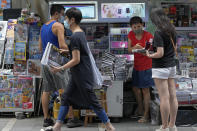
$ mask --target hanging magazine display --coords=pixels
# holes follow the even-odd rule
[[[15,61],[14,63],[14,67],[13,71],[14,75],[26,75],[27,70],[27,66],[26,61]]]
[[[39,51],[38,41],[29,41],[29,58],[32,59],[41,59],[42,54],[40,50]]]
[[[38,43],[39,39],[40,31],[40,27],[36,25],[32,25],[30,26],[29,37],[29,58],[32,59],[41,59],[42,55],[41,51],[39,49],[39,41]]]
[[[34,25],[30,25],[29,32],[29,41],[37,41],[38,43],[40,32],[40,26]]]
[[[14,41],[14,28],[17,23],[17,20],[15,19],[9,19],[8,22],[7,33],[6,37],[7,41],[5,47],[4,60],[4,64],[8,65],[9,64],[14,64],[14,44],[15,46]]]
[[[5,41],[4,40],[0,40],[0,64],[2,61],[4,50],[4,45]]]
[[[26,60],[26,42],[16,42],[15,45],[15,53],[14,51],[15,60]]]
[[[24,41],[27,42],[28,36],[28,26],[25,24],[17,24],[15,27],[15,36],[14,34],[15,40],[16,42],[20,41]]]
[[[14,64],[14,48],[7,48],[9,49],[5,49],[5,55],[4,60],[4,64]]]
[[[17,25],[17,20],[15,19],[9,19],[8,22],[7,34],[6,37],[9,38],[14,38],[14,30],[16,23]]]
[[[5,40],[7,28],[7,21],[0,21],[0,40],[6,41]]]
[[[2,62],[3,54],[4,54],[5,40],[7,29],[7,21],[0,21],[0,65]]]
[[[28,75],[33,76],[41,76],[41,65],[40,60],[30,60],[29,58],[27,66],[28,71]]]

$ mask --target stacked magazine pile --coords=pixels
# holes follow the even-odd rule
[[[44,65],[59,67],[64,65],[65,64],[69,61],[69,57],[65,54],[60,53],[59,49],[51,43],[48,43],[47,45],[41,61],[41,64]]]

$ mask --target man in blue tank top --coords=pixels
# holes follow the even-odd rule
[[[40,51],[44,52],[48,42],[52,43],[54,45],[58,48],[66,50],[68,50],[68,48],[65,42],[64,29],[64,27],[62,23],[64,23],[64,7],[60,5],[52,5],[51,9],[50,10],[51,19],[42,26],[40,35],[39,44]],[[44,116],[44,122],[43,126],[46,127],[50,126],[54,124],[53,120],[50,118],[49,111],[49,101],[50,93],[58,90],[59,89],[64,88],[68,85],[67,84],[65,80],[66,79],[64,73],[66,72],[62,72],[62,75],[60,76],[52,73],[48,67],[46,66],[42,66],[43,87],[42,101],[42,105]],[[72,107],[70,107],[70,116],[69,114],[70,121],[69,125],[70,125],[73,127],[79,126],[81,124],[76,120],[74,120],[74,116],[73,114]]]

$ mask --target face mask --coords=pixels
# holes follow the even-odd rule
[[[58,18],[58,22],[63,23],[64,23],[64,16],[61,16],[59,20]]]
[[[144,31],[141,29],[136,30],[132,31],[136,34],[140,34]]]
[[[66,19],[64,22],[64,26],[66,29],[70,29],[70,25]]]

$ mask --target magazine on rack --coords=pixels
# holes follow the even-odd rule
[[[67,55],[60,53],[59,49],[57,47],[50,43],[48,43],[42,58],[41,63],[43,65],[53,66],[58,67],[62,66],[68,62],[69,61],[69,57]]]
[[[29,41],[29,58],[32,59],[41,59],[42,55],[41,51],[39,50],[39,46],[37,41]]]
[[[27,42],[28,36],[28,28],[27,24],[19,24],[15,25],[15,26],[14,30],[15,28],[15,32],[14,36],[16,41],[23,41]]]
[[[27,62],[25,61],[16,61],[14,62],[13,73],[15,75],[26,75],[27,73]]]
[[[28,75],[33,76],[35,76],[40,77],[41,75],[41,65],[40,60],[35,60],[29,59],[28,62],[27,67],[28,71],[27,69],[28,73]]]
[[[5,64],[14,64],[14,48],[6,48],[5,50],[4,63]]]
[[[6,41],[0,40],[0,64],[1,64],[4,52],[4,42]]]
[[[15,44],[14,55],[16,60],[26,60],[26,42],[16,42]]]
[[[29,30],[29,41],[34,41],[38,42],[39,41],[40,31],[40,26],[36,25],[30,25]]]
[[[8,22],[7,32],[6,37],[9,38],[14,38],[14,32],[15,26],[17,23],[17,19],[9,19]]]
[[[5,40],[7,29],[7,21],[0,21],[0,40],[6,41]]]

